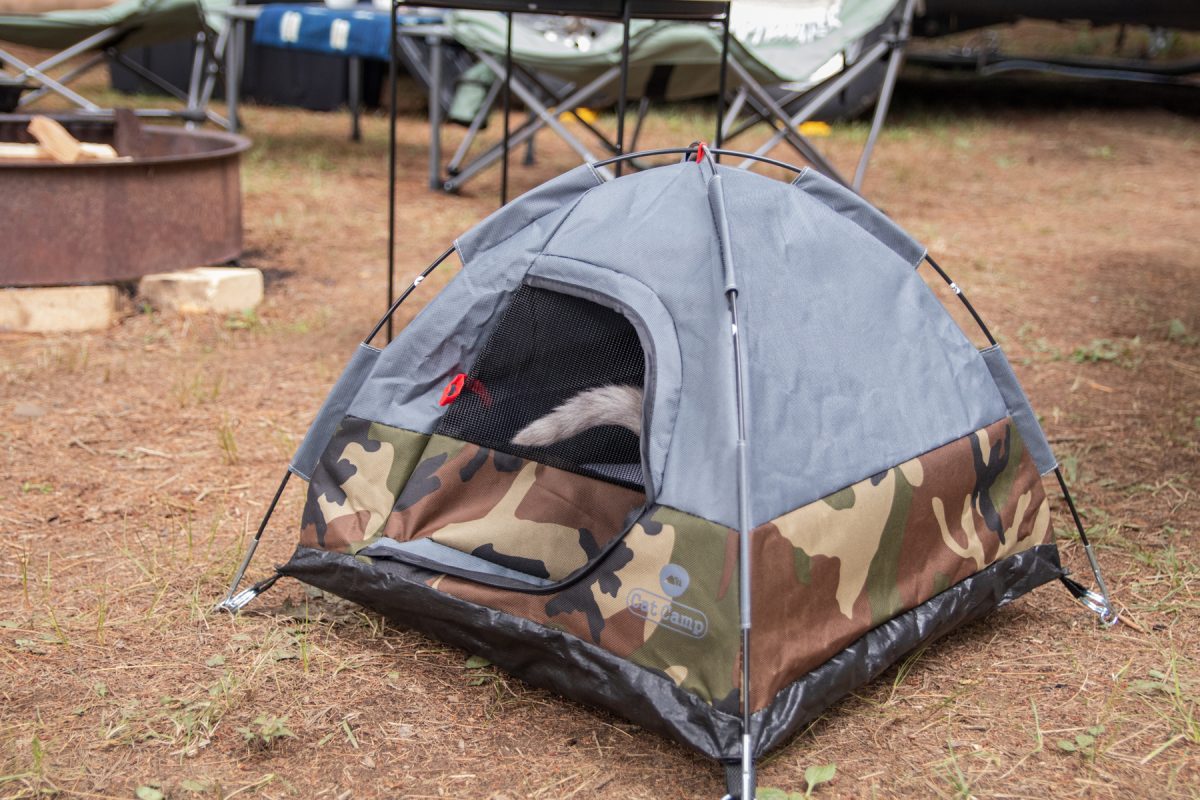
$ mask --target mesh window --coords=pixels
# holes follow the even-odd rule
[[[525,447],[512,442],[519,432],[588,390],[610,387],[636,399],[636,418],[640,420],[645,358],[636,330],[621,314],[596,303],[544,289],[522,286],[517,292],[471,370],[458,397],[449,406],[436,432],[561,469],[636,488],[643,488],[639,435],[618,424],[596,424],[551,444]],[[595,407],[572,418],[589,421],[604,417]]]

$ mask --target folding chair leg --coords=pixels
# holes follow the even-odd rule
[[[735,60],[729,65],[750,94],[754,95],[756,100],[768,108],[783,124],[782,130],[774,134],[781,139],[785,139],[804,157],[825,174],[846,186],[846,181],[827,159],[822,156],[811,143],[800,134],[787,121],[787,114],[773,99],[768,92],[759,85],[742,65]]]
[[[730,130],[740,113],[747,99],[747,91],[745,86],[741,86],[738,90],[735,96],[721,122],[722,141],[726,141]]]
[[[139,63],[129,58],[125,55],[115,50],[110,50],[107,55],[111,60],[121,65],[139,77],[182,102],[190,106],[190,101],[188,95]]]
[[[105,55],[97,52],[83,63],[62,76],[59,80],[64,86],[77,79],[104,61]],[[52,91],[50,87],[44,85],[33,91],[26,93],[19,101],[18,106],[22,107],[34,102]]]
[[[586,161],[591,162],[599,159],[566,129],[554,114],[550,112],[524,84],[513,81],[512,86],[513,92],[535,113],[562,138],[574,150]],[[479,53],[480,59],[494,71],[504,76],[504,70],[501,65],[485,53]]]
[[[209,108],[218,78],[227,59],[231,37],[231,26],[227,25],[218,35],[215,44],[207,50],[204,79],[200,94],[200,106],[205,112],[209,119],[233,133],[235,125],[232,120],[223,119],[208,110]]]
[[[503,150],[502,140],[486,148],[471,162],[465,168],[453,165],[447,170],[452,179],[467,173],[471,175],[478,173],[477,165],[486,166],[498,160]],[[518,127],[510,131],[510,144],[514,147],[523,143],[539,129],[543,123],[536,115],[530,113]],[[458,150],[465,154],[468,142],[464,141]],[[456,187],[452,188],[444,184],[445,191],[453,191]]]
[[[21,71],[17,78],[32,78],[55,93],[75,104],[86,111],[93,112],[103,111],[100,107],[47,74],[40,68],[28,64],[5,51],[0,51],[0,60],[14,68]]]
[[[907,0],[903,14],[888,62],[885,79],[881,87],[868,137],[856,168],[852,187],[857,193],[861,190],[869,160],[885,121],[904,57],[910,33],[915,0]]]
[[[199,109],[199,95],[205,60],[205,49],[206,35],[202,32],[196,34],[193,52],[193,61],[186,98],[186,110],[192,112]],[[193,121],[188,121],[185,127],[193,130],[198,124]]]
[[[867,69],[872,66],[891,50],[891,45],[886,42],[879,42],[871,48],[851,67],[832,80],[811,100],[789,119],[785,118],[789,128],[794,129],[812,117],[842,89],[856,79]],[[776,131],[766,142],[752,153],[757,156],[763,156],[786,137],[786,133]],[[758,163],[751,159],[746,159],[738,168],[748,169]],[[730,66],[739,66],[735,59]]]
[[[502,83],[497,79],[491,85],[479,110],[470,123],[463,139],[447,167],[448,173],[452,176],[458,174],[462,163],[479,132],[496,103]]]
[[[628,151],[633,152],[637,150],[637,145],[643,125],[645,119],[648,113],[650,105],[650,101],[648,97],[644,96],[640,99],[638,111],[634,127],[629,144]]]
[[[619,154],[615,143],[607,138],[604,133],[599,130],[582,116],[578,111],[578,106],[570,107],[565,107],[562,98],[568,97],[576,89],[576,84],[568,84],[561,92],[553,92],[534,74],[521,69],[522,74],[537,88],[544,92],[546,96],[553,99],[546,102],[546,107],[560,109],[565,113],[570,113],[578,123],[596,138],[599,144],[614,155]]]
[[[518,146],[547,124],[587,162],[598,160],[557,119],[533,94],[521,81],[513,80],[512,91],[538,116],[531,123],[512,133],[509,141],[510,147]],[[611,67],[591,82],[555,104],[563,108],[574,108],[601,90],[618,76],[619,68]],[[497,148],[493,148],[472,162],[445,182],[444,189],[450,192],[456,191],[472,177],[500,158],[502,154]],[[503,82],[504,68],[492,57],[484,53],[475,53],[477,57]],[[609,171],[602,169],[605,178],[610,175]]]

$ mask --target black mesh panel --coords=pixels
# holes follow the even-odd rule
[[[562,469],[642,489],[640,438],[625,427],[603,424],[546,447],[521,447],[510,442],[519,431],[583,391],[607,385],[644,386],[645,358],[636,330],[621,314],[598,304],[544,289],[522,286],[516,293],[472,369],[459,396],[450,404],[436,432]]]

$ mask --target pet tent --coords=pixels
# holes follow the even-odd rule
[[[753,797],[753,762],[909,651],[1062,575],[1041,476],[1057,469],[1051,450],[1000,347],[975,348],[918,274],[927,250],[861,198],[813,170],[801,170],[791,184],[714,163],[702,147],[678,150],[687,160],[606,181],[593,164],[581,166],[512,202],[459,238],[406,292],[455,252],[463,269],[382,351],[370,345],[386,316],[349,361],[285,473],[275,501],[292,473],[309,482],[298,548],[274,576],[237,595],[240,570],[224,607],[235,611],[283,575],[362,603],[408,626],[483,656],[530,683],[608,709],[726,764],[731,797]],[[637,399],[635,420],[579,403],[599,390]],[[531,427],[569,412],[578,432],[530,444]],[[1107,598],[1071,583],[1076,594],[1113,620]]]

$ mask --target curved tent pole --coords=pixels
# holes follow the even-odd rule
[[[363,344],[369,345],[385,324],[389,325],[388,342],[392,340],[390,324],[392,316],[398,308],[426,278],[430,274],[446,260],[456,250],[456,246],[452,245],[441,254],[422,271],[399,297],[394,300],[388,309],[364,339]]]
[[[964,305],[990,344],[996,346],[997,342],[978,313],[968,299],[963,291],[927,252],[924,258],[943,280]]]
[[[216,608],[236,614],[246,605],[271,587],[278,579],[280,574],[276,573],[240,592],[237,591],[269,522],[272,517],[292,474],[290,465],[282,479],[236,572],[225,597]],[[453,244],[424,269],[401,295],[394,300],[386,312],[377,322],[362,343],[368,345],[386,325],[389,329],[388,341],[391,342],[391,323],[394,313],[422,282],[457,249]]]
[[[1109,626],[1115,625],[1119,619],[1093,549],[1060,467],[1055,465],[1054,472],[1093,573],[1099,592],[1092,591],[1066,576],[1059,578],[1069,592],[1087,608],[1099,615],[1102,625]],[[996,340],[962,290],[949,276],[935,260],[926,253],[924,258],[945,282],[966,308],[991,346],[997,346]]]
[[[623,161],[663,155],[685,155],[690,158],[697,152],[698,147],[694,145],[683,148],[664,148],[647,150],[617,155],[606,159],[590,162],[590,166],[597,169]],[[715,156],[729,156],[751,160],[782,168],[794,173],[799,174],[810,167],[801,167],[782,161],[765,156],[740,151],[705,146],[705,151]]]

